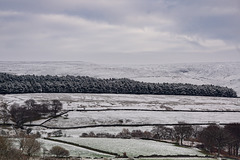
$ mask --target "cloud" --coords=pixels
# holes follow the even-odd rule
[[[96,1],[76,0],[53,0],[49,1],[43,0],[36,1],[24,0],[20,1],[14,0],[4,1],[0,0],[0,20],[2,25],[0,28],[0,55],[3,60],[81,60],[104,63],[124,63],[127,61],[130,63],[141,63],[145,62],[150,63],[177,62],[208,61],[222,61],[226,60],[231,61],[240,58],[235,47],[239,45],[239,31],[240,24],[237,20],[239,17],[239,4],[237,0],[223,1],[214,0],[210,1],[195,1],[183,0],[179,1],[175,0],[171,1],[164,0],[160,1],[150,0],[115,1],[103,0]],[[235,58],[229,58],[230,53]]]

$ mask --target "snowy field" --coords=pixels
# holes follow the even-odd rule
[[[239,116],[240,118],[240,112],[229,113],[202,112],[198,113],[198,112],[193,113],[173,112],[153,112],[147,111],[149,112],[141,111],[142,112],[134,111],[115,111],[93,112],[81,112],[73,111],[68,113],[68,120],[61,117],[54,119],[44,124],[44,125],[54,127],[68,127],[85,126],[90,125],[113,124],[175,124],[179,122],[179,121],[189,123],[214,123],[212,122],[219,123],[240,123]]]
[[[93,148],[110,152],[121,154],[122,156],[125,151],[127,155],[131,157],[135,157],[141,155],[148,156],[156,154],[157,155],[193,155],[204,156],[204,154],[200,153],[197,149],[189,148],[178,147],[168,143],[158,142],[148,140],[132,139],[121,139],[101,138],[81,138],[63,137],[55,138],[55,139],[59,139],[64,141],[71,142],[85,146],[89,146],[89,147]]]
[[[73,127],[89,125],[112,124],[146,124],[144,123],[152,124],[161,123],[165,124],[178,123],[179,121],[183,121],[187,123],[231,123],[235,122],[239,123],[240,112],[156,112],[150,110],[201,110],[236,111],[240,111],[240,98],[230,98],[208,97],[180,96],[154,95],[135,95],[119,94],[121,95],[113,94],[71,94],[64,93],[60,94],[20,94],[0,95],[0,100],[11,104],[16,102],[19,103],[23,103],[28,99],[34,99],[40,103],[46,100],[59,99],[63,104],[63,110],[74,110],[67,113],[67,118],[63,117],[55,118],[43,125],[57,127]],[[89,110],[96,109],[145,109],[150,111],[93,111],[83,112],[75,111],[76,108],[83,110],[84,108]],[[34,121],[33,124],[40,124],[45,120]]]
[[[5,72],[17,74],[56,75],[73,75],[88,76],[100,78],[122,78],[124,77],[136,80],[148,82],[165,82],[203,84],[211,84],[232,87],[240,96],[240,63],[220,63],[186,64],[152,65],[101,65],[82,62],[12,62],[0,62],[0,72]],[[240,111],[240,98],[199,97],[189,96],[149,95],[105,94],[74,94],[62,93],[56,94],[20,94],[0,95],[0,101],[6,102],[10,105],[16,102],[22,104],[29,99],[33,99],[40,103],[48,100],[59,99],[63,104],[63,110],[92,109],[136,109],[159,110],[197,110]],[[195,113],[183,112],[164,112],[142,111],[125,111],[85,112],[69,111],[67,119],[60,117],[52,120],[44,124],[50,126],[59,126],[64,127],[105,124],[117,124],[170,123],[176,123],[182,121],[190,123],[219,122],[224,123],[239,122],[240,112],[216,113],[211,112],[207,113],[199,112]],[[176,147],[171,144],[131,139],[131,140],[84,138],[78,138],[84,132],[88,133],[92,131],[95,133],[108,133],[115,134],[120,132],[124,128],[131,130],[136,129],[151,131],[152,127],[98,127],[100,128],[88,128],[80,129],[62,130],[64,134],[72,137],[62,137],[63,140],[70,141],[84,145],[103,150],[119,153],[127,152],[129,156],[158,154],[165,155],[176,155],[180,154],[195,155],[203,155],[195,149],[189,149]],[[104,154],[69,145],[45,140],[40,140],[45,148],[49,150],[53,145],[59,145],[69,150],[71,155],[85,157],[109,157]],[[195,158],[172,158],[174,159],[185,160],[195,159]],[[54,130],[46,130],[42,128],[36,127],[42,131],[50,132]],[[32,123],[39,124],[45,120],[39,120]]]
[[[96,157],[100,158],[101,157],[111,157],[113,156],[109,155],[93,151],[79,147],[77,147],[75,146],[62,143],[56,142],[51,141],[43,139],[38,139],[38,141],[42,144],[42,148],[44,148],[48,150],[48,151],[54,146],[60,146],[68,150],[71,157],[72,156],[77,157],[81,156],[82,157]]]
[[[18,103],[22,104],[29,99],[33,99],[40,103],[41,103],[47,100],[51,100],[56,99],[60,100],[63,104],[63,110],[80,109],[115,109],[138,109],[161,110],[223,110],[221,111],[231,110],[240,111],[240,98],[232,98],[210,97],[184,96],[162,95],[149,95],[115,94],[88,94],[72,93],[74,94],[66,93],[42,93],[40,94],[37,93],[33,94],[18,94],[0,95],[0,100],[8,103],[9,104]]]
[[[99,78],[128,78],[140,81],[149,82],[157,82],[164,83],[162,82],[177,83],[206,84],[210,84],[230,87],[237,91],[238,95],[240,95],[240,62],[222,63],[204,63],[182,64],[141,65],[110,65],[96,64],[84,62],[78,61],[80,62],[8,62],[0,61],[0,72],[4,72],[16,74],[24,74],[47,75],[60,75],[89,76]]]

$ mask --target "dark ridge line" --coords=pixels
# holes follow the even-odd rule
[[[15,126],[15,124],[11,123],[3,123],[5,124],[1,123],[0,122],[0,126]]]
[[[42,125],[47,122],[52,120],[53,119],[54,119],[63,115],[69,112],[69,110],[65,111],[64,111],[54,116],[49,118],[41,123],[39,124]]]
[[[240,110],[232,110],[226,111],[228,110],[223,111],[219,110],[158,110],[142,109],[84,109],[86,110],[82,109],[78,109],[74,110],[74,109],[72,110],[67,110],[70,111],[85,112],[92,112],[90,111],[95,112],[110,111],[142,111],[157,112],[221,112],[219,113],[227,112],[225,113],[230,112],[240,112]]]

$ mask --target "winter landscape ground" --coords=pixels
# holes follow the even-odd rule
[[[107,138],[76,138],[66,137],[62,137],[60,138],[56,138],[64,141],[71,142],[91,147],[102,150],[111,152],[116,153],[120,155],[124,153],[125,152],[131,157],[135,157],[141,155],[145,156],[156,155],[192,155],[205,156],[197,150],[186,148],[180,148],[168,143],[158,142],[146,140],[132,139],[119,139],[113,138],[115,139]]]
[[[50,133],[58,130],[53,127],[65,127],[69,129],[60,129],[65,137],[57,138],[66,142],[73,142],[85,146],[121,155],[125,152],[131,157],[136,157],[140,155],[150,156],[154,154],[159,155],[168,155],[172,156],[180,155],[205,156],[194,148],[190,148],[186,149],[177,147],[171,144],[158,142],[134,139],[115,139],[93,138],[78,138],[84,133],[94,132],[95,134],[100,133],[109,133],[115,135],[125,129],[132,130],[152,131],[153,126],[119,126],[93,127],[93,125],[131,124],[135,125],[148,124],[176,124],[180,121],[188,123],[239,123],[240,109],[240,98],[205,97],[185,96],[155,95],[147,95],[105,94],[75,94],[63,93],[59,94],[39,93],[34,94],[17,94],[1,95],[0,100],[6,102],[10,105],[14,103],[24,104],[27,99],[34,99],[38,103],[53,99],[57,99],[61,101],[63,105],[63,115],[50,120],[42,119],[31,123],[38,125],[42,124],[51,128],[37,127],[33,127],[33,132],[40,132],[45,137]],[[44,139],[39,140],[48,151],[53,145],[60,145],[70,150],[71,156],[92,157],[98,157],[113,158],[113,155],[71,145]],[[83,128],[80,127],[91,125],[89,127]],[[79,127],[81,128],[71,128],[72,127]],[[198,159],[197,157],[190,159]]]
[[[240,123],[240,98],[234,98],[189,96],[159,95],[109,94],[57,93],[36,93],[32,94],[14,94],[0,95],[0,101],[6,103],[10,106],[15,103],[22,104],[27,100],[33,99],[38,103],[42,103],[53,100],[59,100],[63,105],[61,116],[49,119],[48,117],[38,120],[32,122],[32,133],[41,132],[43,139],[39,139],[45,149],[49,150],[52,146],[59,145],[69,150],[71,156],[77,157],[102,158],[114,158],[115,156],[106,152],[122,155],[125,151],[129,157],[147,156],[156,155],[169,156],[167,159],[212,159],[207,157],[196,148],[184,148],[167,143],[152,141],[152,140],[108,138],[87,138],[79,137],[84,133],[107,133],[115,135],[125,129],[131,131],[135,130],[150,131],[153,129],[153,124],[163,124],[171,126],[183,122],[193,124],[207,124],[214,123],[219,124]],[[61,63],[55,62],[0,62],[0,71],[14,74],[59,75],[73,75],[90,76],[100,78],[122,78],[124,77],[136,80],[148,82],[170,82],[200,84],[212,84],[230,87],[237,91],[239,97],[240,89],[240,63],[219,63],[185,64],[153,65],[131,65],[127,66],[117,65],[103,65],[80,62],[64,62],[64,67]],[[54,138],[56,140],[60,140],[65,142],[54,141],[43,138],[48,136],[48,134],[59,130],[60,128],[64,137]],[[189,158],[181,158],[181,155],[198,156]],[[67,144],[68,142],[76,144]],[[173,158],[172,156],[180,156]],[[25,124],[30,126],[30,123]],[[158,157],[157,159],[163,159]]]

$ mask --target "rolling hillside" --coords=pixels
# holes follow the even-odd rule
[[[0,64],[0,72],[4,72],[16,74],[21,75],[19,74],[52,75],[74,75],[87,76],[99,78],[128,78],[139,81],[150,82],[157,82],[180,83],[203,84],[211,84],[215,85],[226,86],[234,89],[240,95],[240,62],[236,63],[205,63],[183,64],[172,64],[150,65],[111,65],[95,64],[83,62],[5,62],[1,61]]]

